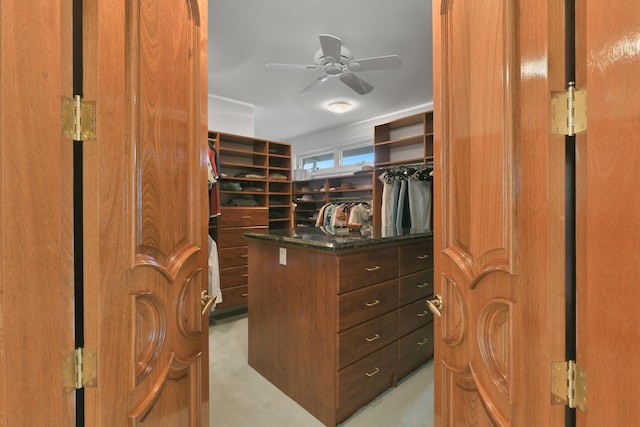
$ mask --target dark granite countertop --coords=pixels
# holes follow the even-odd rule
[[[339,250],[370,246],[429,237],[433,234],[431,230],[399,229],[371,230],[371,228],[352,231],[345,234],[339,234],[332,230],[328,230],[322,227],[301,227],[292,229],[271,230],[266,234],[249,232],[244,234],[245,238],[284,243],[327,250]]]

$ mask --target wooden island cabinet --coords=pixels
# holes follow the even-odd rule
[[[384,238],[356,233],[345,236],[332,236],[315,227],[289,230],[274,230],[267,234],[247,233],[249,257],[249,335],[249,365],[327,426],[334,426],[347,418],[424,363],[433,357],[433,318],[425,302],[433,294],[433,242],[431,232],[401,234]]]

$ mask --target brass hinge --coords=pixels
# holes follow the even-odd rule
[[[83,101],[78,94],[72,99],[62,96],[61,105],[61,119],[62,133],[65,138],[71,139],[77,141],[90,141],[96,139],[96,115],[95,102],[91,102]]]
[[[573,361],[556,362],[551,362],[551,403],[554,405],[567,405],[571,408],[576,408],[583,412],[586,412],[587,396],[587,372]]]
[[[91,349],[76,348],[73,352],[63,357],[62,367],[63,375],[63,389],[70,390],[80,389],[86,387],[97,387],[97,349]]]
[[[575,89],[575,83],[570,81],[568,91],[552,92],[551,97],[550,113],[551,133],[557,135],[563,135],[572,136],[587,129],[587,92],[585,88]]]

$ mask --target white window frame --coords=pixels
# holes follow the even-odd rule
[[[348,150],[364,147],[371,147],[373,151],[373,145],[371,141],[367,140],[340,146],[336,146],[329,148],[309,151],[296,155],[296,164],[298,169],[302,170],[303,166],[303,162],[305,158],[317,156],[332,153],[334,160],[334,168],[328,168],[316,169],[309,171],[312,178],[318,177],[341,175],[355,172],[362,169],[363,166],[368,165],[373,165],[373,162],[361,162],[357,164],[345,166],[342,163],[343,159],[342,152]]]

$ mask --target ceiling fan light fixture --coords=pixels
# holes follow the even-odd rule
[[[342,101],[337,101],[339,102],[334,102],[329,104],[327,108],[330,111],[337,114],[340,114],[348,112],[352,110],[352,106],[350,103]]]

